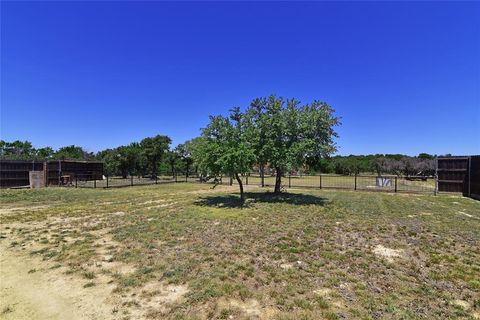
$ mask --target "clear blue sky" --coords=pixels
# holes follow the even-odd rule
[[[91,152],[140,140],[149,135],[168,134],[176,144],[196,136],[208,120],[208,115],[224,113],[232,106],[246,106],[255,97],[275,94],[286,97],[295,97],[304,102],[316,99],[328,102],[343,119],[338,142],[340,154],[393,153],[480,154],[480,2],[408,2],[238,3],[109,2],[15,2],[1,1],[1,138],[5,140],[31,140],[36,147],[78,144]]]

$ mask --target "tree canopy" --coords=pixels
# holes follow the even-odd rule
[[[241,201],[244,201],[244,193],[243,182],[240,176],[249,172],[254,164],[255,160],[254,148],[249,140],[248,127],[245,116],[238,107],[231,109],[230,117],[218,116],[211,116],[209,125],[202,131],[202,142],[198,143],[197,156],[199,168],[208,173],[208,178],[212,178],[216,180],[224,174],[227,174],[236,179],[239,185]]]
[[[170,137],[163,135],[156,135],[156,136],[143,139],[140,143],[142,154],[145,158],[150,170],[152,177],[157,175],[158,171],[157,170],[158,165],[164,154],[169,150],[169,146],[171,143]]]
[[[275,193],[280,192],[282,175],[289,171],[300,167],[306,164],[308,159],[315,158],[319,159],[328,156],[337,150],[333,140],[337,135],[333,128],[341,123],[339,118],[334,116],[334,111],[327,103],[315,101],[309,104],[301,105],[299,101],[295,99],[284,100],[282,97],[270,96],[269,97],[255,99],[247,110],[249,140],[252,141],[258,163],[263,164],[269,163],[275,170],[276,174]]]

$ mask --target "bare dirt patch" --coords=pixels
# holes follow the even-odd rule
[[[395,258],[401,258],[403,255],[403,250],[399,249],[393,249],[385,247],[382,245],[377,245],[373,250],[374,254],[383,258],[392,264],[395,260]]]
[[[216,309],[221,311],[223,310],[227,310],[231,313],[228,319],[274,319],[277,312],[274,308],[262,306],[256,299],[248,299],[244,300],[232,299],[228,299],[220,298],[216,303]]]
[[[27,257],[6,248],[2,242],[0,257],[1,272],[0,277],[0,308],[10,312],[3,314],[3,319],[115,319],[111,311],[116,307],[111,294],[113,286],[96,286],[89,288],[83,288],[85,281],[72,277],[67,277],[63,274],[61,269],[47,269],[45,263],[36,258]]]
[[[18,207],[2,208],[0,210],[0,215],[17,214],[23,212],[40,209],[44,209],[49,207],[52,205],[37,205],[35,206]]]

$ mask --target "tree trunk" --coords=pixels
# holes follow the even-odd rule
[[[261,164],[260,168],[261,182],[261,186],[264,187],[264,164]]]
[[[157,172],[157,162],[155,158],[152,162],[152,172],[151,176],[154,177],[152,176],[156,176]]]
[[[277,194],[281,192],[281,180],[282,172],[280,168],[276,167],[276,179],[275,184],[274,193]]]
[[[242,204],[245,201],[244,190],[242,181],[237,172],[235,175],[235,177],[239,185],[240,191],[240,197]]]

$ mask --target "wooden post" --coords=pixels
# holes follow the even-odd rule
[[[396,175],[395,177],[395,194],[397,191],[397,181],[398,177]]]
[[[96,188],[96,179],[94,179],[94,188]]]
[[[44,186],[47,187],[48,187],[48,171],[47,164],[46,160],[43,164],[44,178]]]
[[[357,190],[357,175],[355,172],[355,175],[354,182],[355,180],[354,185],[354,190]]]
[[[106,179],[106,188],[109,188],[109,177],[107,174]]]
[[[229,185],[232,186],[233,184],[233,180],[231,175],[230,174]]]
[[[319,179],[319,188],[322,189],[322,176],[320,172]]]
[[[248,173],[246,176],[246,185],[248,185]]]
[[[131,173],[130,178],[131,181],[129,182],[131,182],[131,186],[135,185],[133,183],[133,176]]]
[[[291,188],[291,173],[289,173],[289,188]]]

